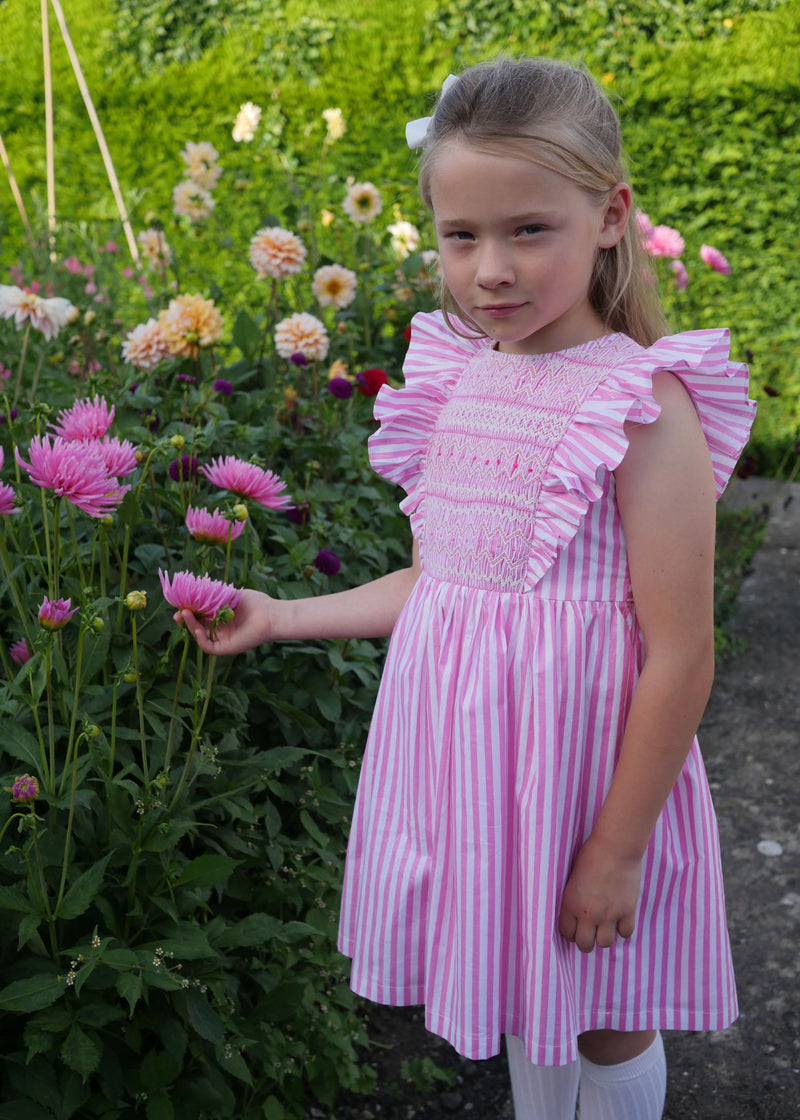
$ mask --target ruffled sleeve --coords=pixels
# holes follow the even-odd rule
[[[529,584],[536,583],[552,564],[558,551],[574,538],[590,504],[602,495],[602,471],[618,468],[628,448],[625,422],[650,423],[657,419],[661,410],[653,395],[652,381],[655,373],[668,370],[678,376],[692,397],[710,452],[718,498],[726,487],[748,438],[757,404],[748,399],[748,367],[730,360],[729,331],[724,329],[692,331],[666,337],[645,349],[626,339],[631,351],[621,354],[617,365],[585,399],[557,447],[542,484],[528,574]]]
[[[379,475],[403,487],[407,495],[400,505],[401,510],[410,517],[412,532],[416,538],[421,534],[424,502],[423,466],[428,441],[440,412],[447,401],[462,370],[479,349],[487,345],[484,340],[463,338],[448,328],[441,311],[416,314],[412,321],[410,342],[403,368],[405,384],[400,390],[384,385],[376,397],[374,414],[381,428],[369,438],[370,463]]]

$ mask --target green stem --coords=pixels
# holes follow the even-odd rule
[[[174,734],[176,722],[176,715],[179,702],[179,694],[183,679],[188,652],[190,644],[190,636],[186,634],[177,679],[172,709],[166,749],[165,759],[163,768],[165,773],[168,773],[171,760]]]
[[[54,791],[54,783],[51,787],[51,775],[47,757],[47,752],[44,740],[44,736],[38,712],[38,703],[32,699],[31,704],[31,711],[35,724],[40,753],[42,768],[43,782],[46,790],[50,790]]]
[[[48,718],[48,737],[50,760],[50,766],[49,770],[51,785],[49,792],[55,793],[55,776],[56,772],[55,749],[55,733],[51,676],[51,650],[53,637],[49,635],[47,640],[45,667],[46,683],[46,694]]]
[[[66,883],[67,872],[69,864],[69,854],[75,809],[77,782],[77,768],[78,748],[83,737],[82,733],[76,738],[72,754],[72,779],[69,812],[64,844],[61,875],[58,894],[52,916],[57,917],[63,899]]]
[[[143,780],[146,792],[149,788],[149,775],[144,713],[144,708],[137,640],[137,612],[131,611],[133,660],[136,677],[136,692],[140,734]]]
[[[63,795],[66,783],[67,767],[75,739],[75,732],[77,723],[78,705],[80,693],[83,647],[85,635],[85,627],[81,624],[79,631],[74,678],[73,701],[69,730],[65,765],[59,789],[59,796]]]
[[[68,502],[67,509],[71,535],[78,569],[80,585],[83,590],[87,585],[85,579],[84,572],[80,557],[79,548],[75,526],[75,519],[72,505]]]
[[[27,609],[23,602],[16,584],[11,572],[10,562],[3,535],[0,533],[0,559],[13,601],[17,610],[29,648],[33,650],[33,640],[29,626]]]
[[[203,725],[207,714],[210,701],[212,681],[217,658],[210,656],[203,705],[198,718],[196,715],[192,739],[179,783],[171,802],[170,809],[174,808],[186,782],[195,750],[200,740]],[[198,662],[198,680],[200,675],[202,652]]]

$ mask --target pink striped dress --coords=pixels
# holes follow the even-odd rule
[[[696,741],[656,826],[646,855],[635,935],[584,956],[556,930],[561,895],[576,851],[588,835],[609,784],[643,655],[614,490],[614,470],[626,452],[625,421],[651,423],[660,411],[651,393],[653,372],[666,369],[678,374],[696,402],[721,492],[746,441],[755,407],[747,398],[747,367],[729,362],[728,332],[705,330],[668,337],[646,350],[620,333],[549,355],[508,355],[452,334],[439,312],[415,317],[402,390],[383,387],[375,405],[381,428],[369,442],[375,469],[407,490],[403,504],[421,551],[422,572],[394,628],[363,765],[346,863],[339,946],[352,960],[351,984],[358,993],[383,1004],[425,1004],[426,1026],[472,1060],[497,1054],[502,1033],[521,1036],[535,1064],[565,1064],[577,1057],[576,1035],[588,1029],[721,1029],[737,1016],[714,808]]]

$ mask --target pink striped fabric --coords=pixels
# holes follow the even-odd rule
[[[559,901],[575,853],[589,832],[608,788],[642,655],[612,474],[626,452],[624,422],[651,422],[659,415],[650,384],[656,369],[673,369],[692,393],[712,454],[717,483],[722,488],[747,437],[754,409],[746,397],[747,369],[728,362],[726,332],[706,331],[674,336],[647,350],[617,334],[551,356],[501,355],[482,342],[459,339],[436,314],[415,318],[403,390],[382,389],[375,409],[382,426],[371,442],[372,464],[409,494],[403,503],[421,547],[422,574],[395,627],[368,741],[350,839],[340,925],[340,949],[352,959],[352,987],[382,1004],[425,1004],[427,1026],[473,1060],[498,1053],[503,1032],[523,1037],[529,1059],[544,1065],[575,1060],[577,1034],[589,1029],[720,1029],[738,1013],[725,918],[716,822],[697,742],[654,830],[646,858],[636,931],[632,939],[585,956],[556,932]]]

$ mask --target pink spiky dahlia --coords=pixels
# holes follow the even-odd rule
[[[71,608],[71,598],[52,600],[45,597],[40,605],[38,613],[38,621],[43,628],[52,631],[60,629],[69,621],[79,608]]]
[[[185,522],[187,529],[192,537],[198,540],[214,543],[227,544],[228,540],[236,540],[245,528],[245,522],[229,520],[218,511],[211,511],[189,506],[186,511]]]
[[[174,573],[172,576],[159,569],[159,577],[164,597],[169,604],[180,610],[188,610],[200,617],[213,621],[225,607],[235,610],[241,596],[241,591],[232,585],[213,579],[208,575],[198,576],[186,571]]]
[[[109,473],[104,461],[95,450],[92,441],[69,441],[59,436],[34,436],[29,447],[30,462],[25,462],[17,447],[15,453],[17,461],[27,472],[32,482],[44,489],[52,489],[57,496],[66,498],[91,517],[103,518],[117,508],[130,487],[121,485]]]
[[[109,406],[104,398],[96,394],[93,399],[78,400],[68,409],[61,410],[55,423],[50,426],[56,434],[66,440],[98,439],[106,435],[113,421],[115,413],[115,405]]]
[[[225,456],[212,460],[211,464],[200,468],[201,472],[214,485],[231,491],[243,497],[250,498],[270,509],[282,509],[291,503],[290,497],[282,492],[286,489],[286,483],[274,473],[232,456]]]

